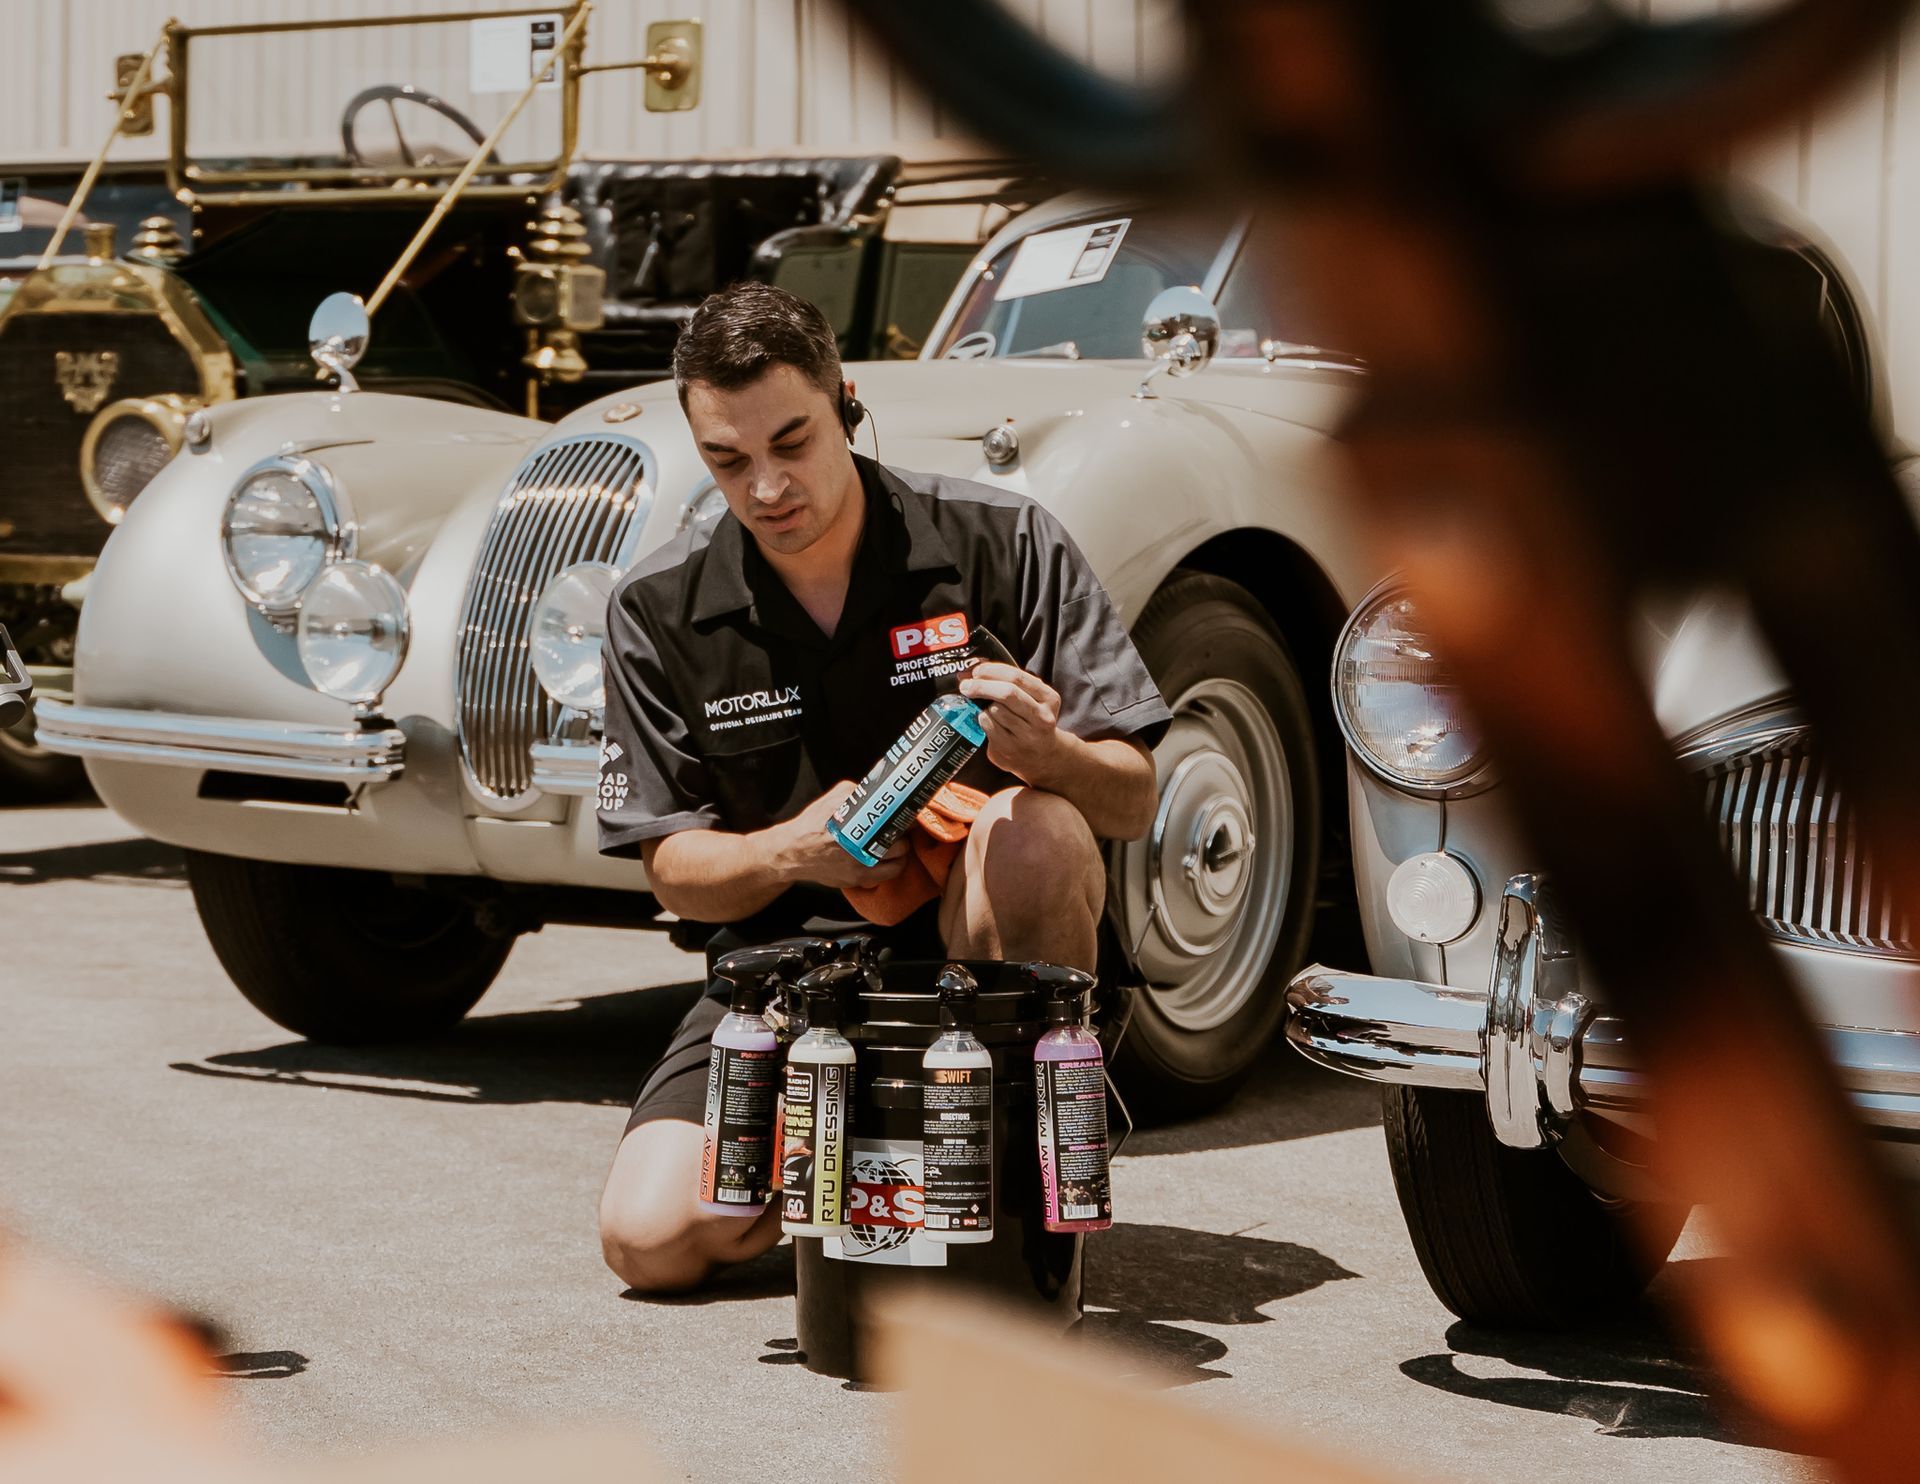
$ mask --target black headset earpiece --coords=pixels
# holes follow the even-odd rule
[[[850,396],[843,386],[840,404],[840,414],[847,437],[851,439],[859,425],[866,418],[866,409],[858,399]]]

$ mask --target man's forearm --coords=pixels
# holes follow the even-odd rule
[[[732,922],[751,915],[772,903],[790,884],[770,839],[771,831],[742,834],[699,828],[668,835],[644,854],[655,899],[679,917],[702,922]]]
[[[1125,840],[1139,839],[1150,828],[1157,799],[1154,768],[1150,753],[1142,745],[1124,738],[1089,742],[1062,731],[1061,746],[1054,765],[1028,782],[1065,798],[1077,808],[1098,838]]]

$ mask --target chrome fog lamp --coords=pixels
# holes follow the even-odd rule
[[[109,525],[117,525],[133,501],[182,447],[186,423],[199,404],[172,393],[155,397],[121,399],[102,409],[88,426],[80,448],[80,471],[84,491],[94,508]]]
[[[1403,586],[1390,585],[1365,598],[1349,619],[1336,646],[1332,683],[1336,714],[1347,741],[1365,765],[1395,785],[1418,791],[1442,792],[1473,777],[1483,765],[1483,745],[1477,728],[1466,713],[1457,682],[1443,656],[1437,654],[1413,595]]]
[[[355,534],[338,483],[324,466],[296,455],[270,457],[249,469],[229,497],[222,519],[222,550],[231,579],[244,597],[269,617],[284,618],[298,610],[304,594],[330,562],[353,556]]]
[[[531,662],[537,679],[554,702],[577,711],[600,711],[606,703],[602,653],[610,597],[620,574],[617,568],[602,562],[584,562],[562,570],[547,585],[537,601],[530,631]]]
[[[682,510],[677,527],[678,531],[694,530],[709,534],[714,526],[727,511],[725,497],[716,485],[709,483],[696,491],[690,496]]]
[[[409,636],[409,613],[405,591],[389,573],[370,563],[348,559],[327,567],[307,592],[298,614],[297,647],[301,663],[314,686],[324,693],[368,711],[377,703],[405,659]]]

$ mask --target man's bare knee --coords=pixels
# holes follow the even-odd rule
[[[780,1232],[771,1209],[756,1219],[710,1215],[699,1210],[695,1198],[702,1134],[699,1126],[678,1120],[661,1120],[640,1125],[624,1136],[600,1200],[599,1225],[603,1254],[610,1269],[632,1289],[653,1293],[677,1292],[699,1285],[721,1267],[750,1258],[778,1243]]]
[[[1029,910],[1038,915],[1083,905],[1097,912],[1105,877],[1098,844],[1083,815],[1063,797],[1031,788],[1015,788],[994,795],[975,821],[969,842],[971,872],[998,907]]]
[[[950,952],[981,957],[1048,958],[1091,969],[1097,953],[1097,929],[1104,893],[1104,870],[1094,834],[1076,808],[1058,795],[1023,787],[997,793],[980,811],[941,907],[941,926]]]
[[[640,1213],[611,1212],[602,1204],[600,1228],[603,1255],[609,1268],[630,1289],[650,1293],[671,1293],[696,1287],[712,1273],[716,1264],[702,1251],[694,1228],[689,1224],[662,1222]]]

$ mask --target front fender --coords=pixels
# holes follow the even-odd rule
[[[365,791],[350,809],[283,809],[201,799],[195,771],[145,763],[89,760],[89,774],[104,800],[144,833],[171,843],[252,857],[341,865],[374,864],[368,846],[378,839],[377,863],[389,869],[467,873],[477,869],[462,823],[452,688],[454,628],[476,536],[503,482],[546,426],[479,409],[369,393],[314,393],[242,401],[213,409],[210,446],[177,456],[136,500],[106,545],[92,579],[77,633],[75,699],[85,706],[338,725],[348,720],[348,706],[313,689],[299,662],[294,634],[271,623],[239,596],[225,570],[219,535],[224,502],[245,470],[262,458],[291,447],[334,470],[364,531],[359,553],[392,569],[408,591],[413,628],[407,657],[382,706],[407,734],[406,771],[400,779]]]

